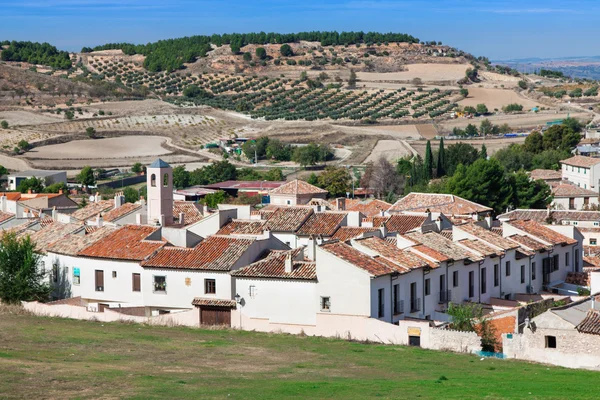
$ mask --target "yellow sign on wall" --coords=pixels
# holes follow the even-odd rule
[[[419,336],[420,338],[421,332],[421,328],[409,327],[407,331],[409,336]]]

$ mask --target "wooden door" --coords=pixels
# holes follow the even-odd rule
[[[200,324],[205,325],[224,325],[231,326],[231,309],[229,308],[216,307],[202,306],[200,309]]]

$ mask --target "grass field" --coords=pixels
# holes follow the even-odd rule
[[[130,324],[89,322],[18,315],[4,311],[0,315],[0,398],[134,398],[138,399],[159,398],[228,398],[235,399],[330,398],[352,399],[367,398],[443,398],[448,399],[481,398],[493,399],[506,398],[524,399],[598,398],[597,373],[564,369],[513,361],[486,359],[482,361],[477,356],[430,351],[414,348],[355,343],[340,340],[226,330],[209,330],[157,327]]]

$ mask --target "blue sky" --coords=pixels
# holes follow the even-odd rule
[[[80,50],[82,46],[91,46],[111,42],[144,43],[161,39],[201,34],[261,31],[288,32],[318,30],[354,30],[409,33],[423,40],[437,40],[492,59],[600,55],[596,45],[598,31],[597,21],[600,16],[600,3],[596,0],[497,1],[467,0],[392,1],[388,0],[295,0],[231,0],[219,1],[167,0],[26,0],[10,1],[0,0],[2,19],[0,26],[0,39],[46,41],[66,50]]]

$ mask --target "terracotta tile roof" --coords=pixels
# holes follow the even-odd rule
[[[418,232],[408,232],[405,236],[433,250],[444,255],[448,258],[456,261],[461,260],[479,261],[483,258],[459,246],[452,241],[435,232],[422,233]]]
[[[414,229],[420,228],[423,224],[427,218],[426,216],[402,215],[391,215],[385,223],[388,232],[395,232],[403,234]]]
[[[192,305],[197,306],[204,306],[223,307],[236,308],[236,300],[217,299],[205,298],[201,298],[195,297],[192,302]]]
[[[450,240],[453,240],[453,231],[451,229],[447,229],[439,232],[441,235]]]
[[[552,189],[552,193],[554,197],[598,197],[598,193],[594,191],[580,187],[570,183],[560,183],[553,186]]]
[[[358,238],[363,236],[363,234],[374,232],[380,232],[379,228],[359,227],[355,227],[341,226],[335,233],[331,238],[335,240],[346,241],[352,239]]]
[[[346,217],[347,213],[333,212],[323,212],[319,213],[313,213],[297,232],[298,235],[306,236],[313,235],[332,236]]]
[[[46,253],[49,246],[65,237],[67,235],[78,231],[80,232],[84,231],[84,226],[79,224],[70,224],[72,223],[64,224],[59,222],[55,222],[42,228],[39,231],[31,233],[27,231],[20,234],[25,237],[27,234],[36,245],[36,251],[43,253]]]
[[[401,249],[383,239],[376,237],[370,237],[372,238],[359,239],[355,242],[394,262],[404,268],[409,270],[426,267],[432,265],[424,259],[409,251]]]
[[[591,256],[600,256],[600,246],[594,246],[584,245],[583,248],[583,253],[588,255]]]
[[[453,195],[447,194],[417,193],[411,193],[397,201],[397,202],[388,209],[388,214],[399,213],[406,211],[425,212],[427,211],[444,213],[446,215],[472,215],[473,213],[492,212],[491,208],[487,207]]]
[[[581,333],[589,334],[600,335],[600,313],[595,310],[589,310],[586,316],[575,328]]]
[[[86,225],[85,226],[85,230],[87,234],[93,233],[99,229],[100,228],[96,226]]]
[[[514,235],[507,237],[514,241],[519,245],[534,251],[549,250],[552,246],[545,245],[545,244],[540,242],[529,236],[523,235]]]
[[[458,229],[463,231],[495,247],[497,247],[504,251],[514,249],[520,246],[511,241],[506,239],[499,235],[491,231],[473,223],[457,226],[453,229]]]
[[[550,210],[550,218],[557,224],[561,224],[565,221],[585,221],[600,222],[600,211],[574,211]],[[548,214],[547,210],[522,209],[518,209],[498,216],[499,219],[520,219],[525,220],[527,219],[536,221],[540,223],[545,223],[548,218]]]
[[[277,232],[296,232],[313,213],[313,209],[304,207],[280,207],[268,219],[268,226],[269,230]]]
[[[569,165],[571,166],[589,168],[599,163],[600,163],[600,158],[595,158],[577,155],[573,157],[560,161],[562,165],[563,164]]]
[[[21,197],[21,193],[19,192],[2,192],[1,194],[0,192],[0,196],[4,196],[10,201],[18,201]]]
[[[365,254],[345,243],[341,242],[330,242],[320,246],[323,250],[365,271],[374,276],[381,276],[397,272],[406,272],[406,269],[382,257],[372,257]]]
[[[139,204],[130,203],[126,203],[117,208],[114,208],[107,212],[102,214],[103,220],[109,222],[113,222],[130,214],[142,209],[142,206]]]
[[[90,219],[103,212],[107,212],[114,208],[114,200],[101,200],[97,202],[88,203],[86,206],[79,209],[70,214],[71,217],[77,220],[81,221],[85,221]]]
[[[261,220],[243,220],[233,219],[224,225],[217,233],[217,235],[230,235],[237,234],[258,235],[262,234],[267,228],[267,221]]]
[[[184,225],[186,226],[194,224],[198,222],[204,218],[202,211],[199,204],[194,202],[184,201],[174,201],[173,206],[173,216],[178,219],[180,213],[184,213]]]
[[[384,238],[385,241],[395,246],[397,246],[397,237],[388,237],[390,236]]]
[[[482,255],[486,257],[494,257],[503,255],[504,251],[499,250],[490,246],[481,240],[475,239],[464,239],[457,242],[471,251]]]
[[[254,239],[229,237],[223,236],[210,236],[193,249],[189,248],[175,247],[165,247],[141,264],[144,267],[174,269],[208,270],[219,271],[229,271],[248,250],[254,242]]]
[[[566,277],[565,279],[565,283],[571,284],[579,286],[585,286],[589,287],[591,283],[589,274],[586,272],[568,272]]]
[[[441,253],[436,250],[422,244],[418,244],[410,248],[412,250],[416,252],[424,255],[438,262],[442,262],[451,260],[451,258]]]
[[[326,190],[319,188],[304,181],[297,179],[286,183],[274,189],[269,192],[271,194],[294,195],[317,194],[328,193]]]
[[[497,227],[492,227],[491,230],[494,233],[498,235],[503,236],[503,227],[501,226]]]
[[[151,226],[125,225],[80,251],[77,255],[88,257],[142,261],[166,245],[166,241],[162,240],[147,240],[147,238],[161,228]]]
[[[82,300],[81,296],[77,296],[79,297],[74,297],[48,302],[47,301],[46,305],[68,305],[81,307],[85,307]]]
[[[583,267],[584,272],[588,272],[600,270],[600,257],[596,256],[585,256],[583,257],[584,265],[584,269]]]
[[[49,246],[46,251],[59,254],[76,256],[80,251],[112,233],[119,228],[115,227],[109,226],[104,226],[100,228],[95,227],[93,231],[89,232],[86,226],[86,235],[76,234],[68,234]]]
[[[392,205],[382,200],[374,199],[369,201],[363,202],[359,200],[346,199],[346,211],[359,211],[364,215],[368,217],[372,217],[381,215],[381,212],[388,210]]]
[[[5,212],[0,211],[0,223],[4,222],[10,219],[15,217],[15,215],[11,213]]]
[[[299,261],[294,259],[294,255],[295,251],[272,251],[263,259],[238,270],[231,272],[231,276],[240,277],[268,278],[285,279],[312,280],[317,280],[316,267],[315,262]],[[285,272],[285,261],[288,256],[292,256],[292,268],[291,272]]]
[[[534,169],[536,170],[532,170],[529,174],[531,179],[536,180],[561,180],[562,178],[562,172],[560,171],[551,170],[547,169]]]
[[[55,222],[51,217],[44,217],[46,218],[41,218],[39,219],[39,223],[42,228],[47,226]]]
[[[534,221],[530,220],[513,220],[508,223],[514,227],[537,238],[542,240],[545,242],[556,245],[560,244],[563,245],[569,245],[576,244],[578,240],[572,239]]]

